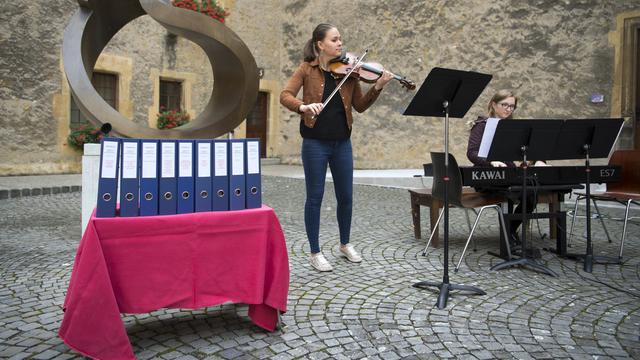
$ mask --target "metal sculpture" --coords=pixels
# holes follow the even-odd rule
[[[77,0],[80,8],[70,21],[64,33],[63,46],[64,69],[73,95],[81,112],[95,125],[110,123],[116,133],[129,137],[148,138],[180,138],[217,137],[231,131],[241,123],[252,108],[257,98],[259,86],[258,69],[254,58],[246,45],[231,29],[203,14],[172,6],[168,1],[152,0]],[[128,23],[146,13],[172,33],[187,38],[200,46],[206,54],[212,67],[215,84],[209,101],[202,112],[190,123],[174,129],[162,130],[150,128],[130,121],[104,101],[94,88],[90,79],[98,57],[111,38]]]

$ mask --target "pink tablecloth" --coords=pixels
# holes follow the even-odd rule
[[[59,334],[67,345],[85,355],[101,359],[135,359],[120,313],[144,313],[163,308],[198,308],[228,302],[250,304],[249,316],[257,326],[273,331],[277,323],[277,311],[285,312],[289,282],[288,258],[283,232],[272,208],[265,207],[240,211],[198,213],[167,216],[120,218],[91,218],[79,245],[64,305],[65,311]]]

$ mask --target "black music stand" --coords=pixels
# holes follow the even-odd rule
[[[437,282],[423,281],[412,285],[418,288],[436,287],[441,290],[436,304],[439,309],[446,307],[449,294],[449,290],[462,290],[481,295],[486,295],[484,291],[476,287],[450,283],[448,273],[448,232],[449,226],[448,177],[449,153],[448,148],[449,116],[462,119],[490,81],[493,76],[480,73],[440,68],[436,67],[429,74],[405,111],[402,115],[441,117],[445,117],[444,130],[445,159],[444,196],[443,203],[444,219],[444,260],[443,279],[441,283]]]
[[[590,158],[608,158],[622,128],[623,118],[608,119],[578,119],[565,121],[558,137],[563,140],[557,143],[556,152],[548,160],[563,159],[585,159],[586,191],[586,228],[587,241],[585,254],[569,254],[565,256],[584,261],[584,271],[592,273],[593,263],[608,264],[618,264],[622,261],[618,258],[602,256],[593,256],[593,250],[591,232],[591,216],[590,207],[591,203],[590,182]]]
[[[529,218],[526,208],[528,194],[527,189],[527,164],[528,160],[546,160],[552,156],[559,131],[562,125],[562,120],[553,120],[549,119],[541,120],[528,119],[516,120],[505,119],[498,122],[488,155],[486,160],[509,161],[521,160],[523,165],[523,175],[521,193],[521,215],[522,219],[521,228],[521,242],[522,246],[521,257],[516,259],[509,259],[490,268],[496,270],[518,265],[527,266],[552,276],[558,276],[555,272],[540,264],[534,259],[527,256],[527,235],[526,231]]]

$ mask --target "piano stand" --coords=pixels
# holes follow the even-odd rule
[[[584,265],[584,271],[590,273],[592,272],[593,266],[594,263],[601,264],[621,264],[621,258],[617,258],[602,256],[597,256],[593,255],[593,250],[591,228],[591,212],[590,214],[591,198],[590,188],[591,180],[591,173],[590,158],[591,144],[595,130],[595,126],[591,128],[590,141],[584,144],[583,146],[585,154],[585,172],[586,182],[585,186],[586,190],[586,225],[587,239],[586,254],[567,254],[567,257],[572,258],[579,261],[583,261]]]
[[[508,254],[504,248],[504,242],[502,238],[500,242],[501,246],[499,257],[507,259],[506,260],[491,267],[490,269],[495,271],[514,266],[519,266],[528,267],[551,276],[559,277],[556,273],[550,269],[539,263],[535,259],[528,257],[531,247],[527,247],[526,242],[522,242],[521,253],[521,257],[516,259],[508,258]],[[526,232],[526,226],[527,220],[543,218],[556,219],[556,226],[559,228],[557,232],[556,245],[558,249],[558,254],[566,253],[566,234],[564,230],[566,227],[566,212],[561,211],[551,212],[547,213],[535,213],[525,214],[526,221],[523,221],[521,225]],[[515,218],[521,218],[522,214],[513,213],[508,214],[503,214],[508,235],[511,233],[511,220]]]
[[[584,261],[584,270],[589,273],[592,273],[593,264],[604,264],[609,265],[620,264],[622,263],[622,259],[618,257],[603,256],[599,256],[591,254],[581,254],[567,253],[565,257],[573,260],[580,261]]]
[[[528,266],[540,272],[545,273],[552,276],[558,277],[558,275],[554,272],[543,265],[539,264],[536,260],[530,258],[522,257],[522,258],[504,261],[504,262],[497,264],[490,268],[492,270],[499,270],[510,267],[519,265],[524,266]]]
[[[500,254],[495,254],[491,252],[488,253],[506,260],[493,266],[490,270],[499,270],[516,265],[529,266],[535,269],[552,276],[558,276],[557,274],[535,260],[527,256],[527,251],[524,245],[521,251],[522,257],[514,259],[508,259],[508,253],[504,244],[504,240],[501,233],[500,246]],[[538,219],[542,218],[555,219],[556,233],[556,249],[552,250],[560,256],[566,256],[566,211],[553,211],[546,213],[534,212],[536,213],[526,214],[527,219]],[[511,233],[511,219],[521,219],[521,214],[511,214],[503,214],[505,221],[505,225],[507,228],[507,233]],[[564,194],[567,191],[565,186],[558,186],[555,190],[560,194]],[[545,189],[546,192],[551,189]]]
[[[551,276],[558,277],[556,273],[542,264],[538,263],[535,259],[528,257],[529,250],[534,248],[528,247],[526,243],[522,242],[521,254],[520,258],[506,260],[491,267],[490,269],[495,271],[514,266],[519,266],[528,267]],[[556,219],[556,226],[560,228],[557,232],[557,246],[559,255],[565,249],[566,254],[566,234],[564,230],[566,227],[566,212],[560,211],[545,213],[538,213],[524,214],[527,221],[523,221],[521,225],[526,232],[525,224],[531,219],[547,218],[552,219]],[[522,218],[522,214],[503,214],[507,228],[507,233],[511,233],[510,225],[513,218]],[[500,257],[505,258],[506,253],[502,250],[504,241],[500,240],[501,246]]]
[[[490,270],[495,270],[495,271],[514,266],[529,267],[537,271],[551,276],[558,277],[558,276],[554,271],[539,263],[534,259],[527,256],[531,247],[526,247],[526,243],[522,243],[521,253],[521,257],[514,259],[508,259],[491,267]],[[536,213],[526,214],[526,220],[543,218],[556,219],[556,226],[562,229],[557,232],[557,245],[560,254],[566,247],[566,234],[563,229],[565,228],[566,220],[566,212],[558,211],[554,213]],[[508,233],[511,233],[510,227],[511,219],[516,218],[520,218],[522,214],[503,214]],[[505,254],[502,248],[503,241],[500,241],[501,245],[500,255],[503,259]],[[525,226],[523,221],[521,226]]]

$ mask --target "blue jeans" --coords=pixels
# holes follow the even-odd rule
[[[340,243],[344,245],[349,243],[352,212],[353,178],[353,165],[352,148],[350,139],[344,140],[321,140],[304,138],[301,151],[306,183],[306,196],[304,216],[306,230],[312,253],[320,253],[319,238],[320,215],[325,183],[327,165],[329,165],[333,179],[337,203],[337,218],[340,236]]]

